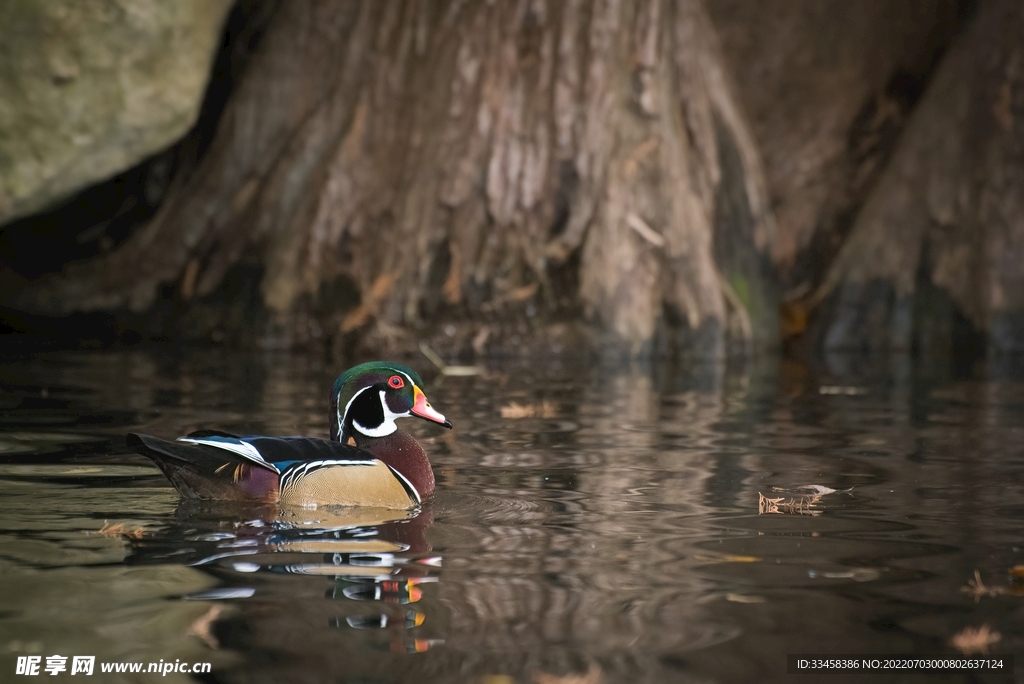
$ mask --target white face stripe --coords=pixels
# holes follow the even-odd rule
[[[339,404],[338,416],[337,414],[339,429],[339,436],[342,434],[344,426],[344,421],[347,416],[352,404],[359,395],[373,386],[369,386],[359,389],[347,403],[345,406],[344,412],[342,414]]]

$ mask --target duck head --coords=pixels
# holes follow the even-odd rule
[[[450,429],[452,425],[442,414],[432,408],[421,388],[422,378],[410,368],[397,363],[376,361],[358,365],[348,370],[337,379],[331,392],[331,439],[345,443],[352,439],[360,447],[366,446],[374,440],[394,435],[398,430],[395,420],[403,417],[416,416]]]

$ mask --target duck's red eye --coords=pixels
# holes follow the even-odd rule
[[[390,378],[388,382],[391,387],[397,389],[404,387],[404,381],[401,376],[395,375]]]

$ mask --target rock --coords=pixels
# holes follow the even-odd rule
[[[196,120],[231,0],[46,0],[12,0],[0,4],[0,224],[47,208],[87,186],[114,175],[165,148],[184,135]]]

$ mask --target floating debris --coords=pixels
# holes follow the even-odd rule
[[[517,419],[534,417],[547,418],[553,418],[557,416],[557,409],[553,403],[545,400],[538,404],[520,404],[512,402],[500,408],[502,418],[511,419]]]
[[[792,498],[778,497],[772,498],[766,497],[759,491],[759,501],[758,505],[759,515],[766,514],[779,514],[821,516],[822,511],[814,508],[820,500],[822,495],[814,494]]]
[[[976,653],[988,653],[989,646],[1001,641],[1001,633],[992,630],[986,625],[977,628],[966,627],[950,639],[950,644],[965,654]]]
[[[86,534],[93,534],[111,538],[127,537],[133,539],[142,539],[146,530],[142,527],[129,527],[122,523],[111,523],[108,521],[104,521],[104,525],[98,531],[86,531]]]
[[[974,598],[975,602],[979,602],[981,597],[986,596],[994,597],[1000,595],[1008,593],[1007,587],[995,586],[989,587],[984,584],[980,576],[980,571],[974,570],[974,579],[968,580],[967,586],[961,587],[960,592],[971,594]]]
[[[822,511],[816,508],[823,496],[835,493],[840,490],[817,484],[806,484],[792,488],[798,492],[809,492],[809,494],[802,494],[795,496],[766,497],[763,493],[759,492],[758,514],[774,514],[807,515],[816,516],[821,515]],[[779,492],[793,491],[772,487],[772,491]],[[843,491],[850,492],[849,488]]]

